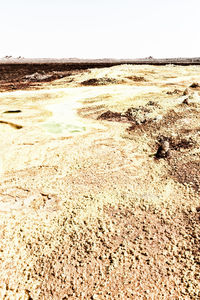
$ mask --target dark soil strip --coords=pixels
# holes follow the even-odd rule
[[[14,128],[16,129],[20,129],[24,127],[22,126],[11,122],[5,121],[0,120],[1,125],[2,124],[6,124],[9,125]]]

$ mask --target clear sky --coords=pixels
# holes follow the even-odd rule
[[[43,57],[60,58],[76,57],[83,58],[135,58],[151,56],[156,57],[200,57],[200,0],[0,0],[0,58],[6,55],[43,58]]]

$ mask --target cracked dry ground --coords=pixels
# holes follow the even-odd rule
[[[180,67],[146,67],[122,66],[108,69],[110,73],[119,71],[124,77],[143,71],[142,75],[150,73],[152,77],[136,84],[149,86],[156,85],[161,89],[157,94],[149,93],[142,95],[142,100],[138,103],[136,97],[128,101],[122,110],[123,103],[116,107],[111,96],[106,95],[92,99],[86,99],[79,112],[82,117],[103,124],[103,128],[94,128],[84,134],[72,138],[59,137],[49,138],[30,145],[17,146],[13,144],[10,151],[27,154],[27,147],[31,147],[33,153],[38,153],[37,163],[21,169],[9,170],[2,176],[0,193],[2,206],[14,208],[1,212],[0,229],[1,242],[0,247],[0,299],[199,299],[200,281],[199,227],[200,219],[198,210],[200,189],[199,166],[199,122],[200,100],[191,99],[190,106],[181,104],[184,98],[180,95],[166,94],[172,87],[156,82],[156,76],[170,75],[178,78],[180,71],[191,72],[192,68]],[[128,107],[136,107],[132,114],[133,121],[96,121],[101,113],[111,109],[119,112],[126,111]],[[171,154],[168,158],[157,160],[153,156],[161,139],[170,141]],[[189,85],[182,79],[181,83],[176,83],[174,87],[182,91]],[[150,112],[144,109],[152,99]],[[67,84],[61,80],[56,84],[65,86]],[[157,115],[163,117],[154,120]],[[110,101],[112,105],[104,104]],[[115,84],[113,91],[117,89]]]

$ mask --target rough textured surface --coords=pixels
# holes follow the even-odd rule
[[[161,67],[124,65],[120,66],[76,72],[63,78],[46,83],[40,83],[39,87],[29,81],[28,91],[6,91],[6,84],[2,85],[0,96],[1,106],[0,117],[1,135],[0,220],[0,299],[160,299],[199,299],[200,249],[200,202],[199,198],[200,192],[200,99],[198,86],[190,88],[192,82],[200,82],[199,67],[195,66],[182,67],[168,66]],[[156,160],[156,152],[162,143],[168,144],[170,155]],[[93,85],[93,78],[107,78],[103,85]],[[190,100],[189,105],[183,104],[186,87]],[[98,118],[109,111],[108,118]],[[72,113],[74,108],[78,111],[79,117]],[[20,111],[20,113],[5,113],[5,111]],[[87,86],[83,86],[82,82],[87,82]],[[21,129],[13,125],[20,124]]]

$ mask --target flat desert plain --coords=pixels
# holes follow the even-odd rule
[[[0,299],[42,299],[46,300],[87,299],[200,299],[200,280],[200,148],[200,66],[181,66],[119,65],[107,68],[96,68],[66,72],[46,71],[13,75],[7,74],[4,65],[4,77],[0,82],[0,237]],[[170,147],[167,155],[160,156],[156,155],[158,149],[165,141]]]

